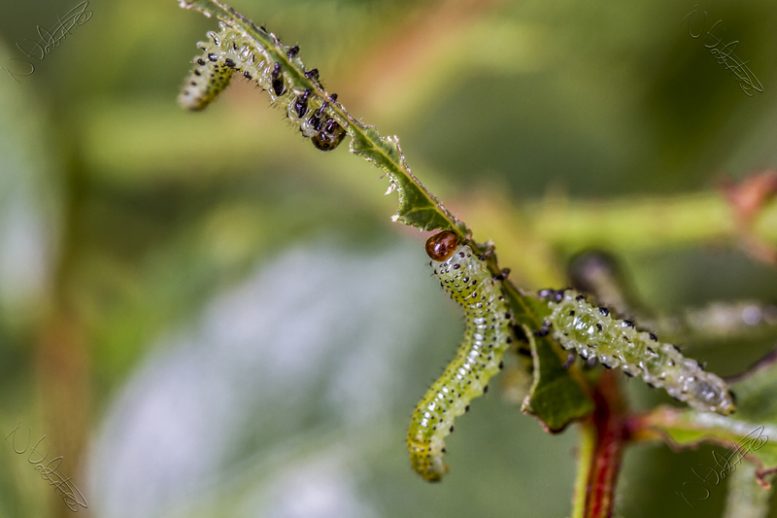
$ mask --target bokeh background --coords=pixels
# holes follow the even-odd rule
[[[426,267],[422,234],[390,222],[396,204],[377,171],[342,148],[326,155],[312,148],[256,88],[238,80],[203,114],[185,113],[176,106],[176,93],[210,21],[180,9],[173,0],[90,0],[93,16],[39,60],[26,59],[15,44],[36,38],[38,25],[51,29],[79,0],[5,2],[0,19],[0,174],[0,435],[0,518],[72,516],[28,456],[14,451],[43,438],[37,451],[49,461],[61,455],[60,473],[71,477],[89,503],[79,515],[101,517],[567,517],[575,467],[576,430],[552,437],[495,389],[458,422],[448,445],[451,472],[441,485],[424,484],[408,467],[403,441],[410,410],[455,349],[463,325],[456,308],[440,292]],[[666,242],[634,228],[631,240],[609,232],[605,224],[577,228],[575,205],[584,200],[587,213],[619,201],[622,211],[645,200],[678,200],[714,197],[721,182],[777,165],[777,8],[770,0],[702,3],[644,0],[629,2],[454,0],[235,0],[234,6],[285,40],[301,44],[303,58],[352,112],[388,134],[399,134],[413,169],[484,240],[493,238],[515,281],[527,288],[564,285],[565,263],[585,247],[604,247],[618,257],[647,305],[667,311],[716,299],[774,299],[777,274],[725,239],[688,237]],[[677,495],[695,467],[712,465],[711,447],[680,454],[657,445],[630,448],[619,487],[619,517],[719,516],[725,496],[725,481],[692,510]],[[706,11],[760,81],[764,90],[750,97],[689,30],[688,13]],[[726,375],[750,363],[773,342],[696,344],[695,355]],[[636,408],[667,401],[634,382],[626,385]]]

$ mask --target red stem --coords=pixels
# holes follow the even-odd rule
[[[620,393],[615,375],[611,372],[604,372],[594,394],[596,406],[590,424],[595,428],[596,440],[586,488],[585,518],[608,518],[612,516],[617,478],[620,469],[625,443],[628,438],[625,417],[625,407]]]

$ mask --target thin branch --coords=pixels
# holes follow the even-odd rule
[[[628,438],[625,423],[625,404],[620,393],[615,374],[607,370],[601,377],[594,395],[596,405],[594,414],[582,425],[581,446],[578,473],[573,502],[573,518],[607,518],[612,516],[615,502],[615,490],[623,454],[624,446]]]

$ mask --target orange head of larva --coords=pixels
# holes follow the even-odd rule
[[[426,242],[425,248],[427,253],[430,258],[436,261],[441,262],[446,260],[452,256],[458,245],[458,237],[454,232],[445,230],[430,237]]]

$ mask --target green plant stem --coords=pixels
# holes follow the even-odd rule
[[[585,200],[553,198],[516,205],[515,199],[494,191],[455,200],[474,228],[490,229],[506,220],[511,222],[513,240],[520,243],[522,249],[505,255],[520,255],[523,260],[512,264],[517,267],[537,254],[526,254],[525,248],[541,245],[569,250],[597,247],[618,251],[643,251],[731,242],[739,238],[732,211],[722,194],[714,189],[681,195],[645,198],[633,197],[605,200]],[[191,120],[172,112],[164,125],[148,125],[149,113],[157,114],[163,109],[156,103],[150,102],[124,110],[84,107],[86,139],[85,159],[90,169],[111,172],[134,182],[157,181],[159,176],[148,177],[148,170],[157,171],[158,164],[192,163],[201,168],[219,168],[224,155],[240,157],[251,156],[263,142],[277,140],[274,126],[258,127],[238,113],[223,115],[231,124],[223,128],[223,137],[217,143],[220,154],[204,143],[158,147],[168,134],[184,135],[195,141]],[[773,203],[764,208],[754,228],[758,237],[777,244],[777,203]],[[349,196],[371,199],[374,188],[374,177],[367,175],[350,175],[343,187]],[[504,255],[509,247],[509,240],[499,239],[500,249]],[[391,167],[394,172],[401,170],[401,164],[395,162]],[[120,135],[124,138],[104,139],[103,135]],[[376,210],[385,210],[382,204],[373,204]],[[427,166],[425,176],[435,178]],[[100,131],[88,132],[96,126]],[[478,217],[483,212],[489,217]]]
[[[666,197],[623,199],[612,201],[572,201],[561,199],[548,200],[525,207],[524,212],[531,215],[531,232],[558,246],[568,249],[592,247],[620,250],[639,250],[694,245],[713,242],[729,242],[739,238],[737,226],[733,211],[722,194],[715,190],[701,193]],[[769,242],[777,244],[777,203],[773,202],[764,208],[754,227],[757,237]]]

